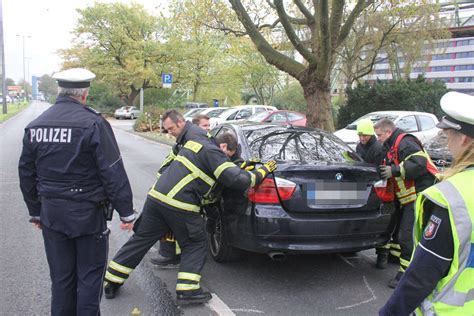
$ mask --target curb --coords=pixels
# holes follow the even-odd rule
[[[174,142],[176,141],[169,141],[158,139],[152,137],[139,132],[132,130],[128,131],[128,132],[146,139],[159,143],[166,145],[171,146],[176,143]]]

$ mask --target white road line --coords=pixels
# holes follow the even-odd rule
[[[338,307],[335,309],[339,310],[348,309],[354,307],[376,300],[375,292],[374,291],[370,286],[365,276],[363,276],[363,279],[365,284],[367,288],[370,292],[372,296],[371,298],[358,303],[342,307]]]
[[[355,267],[352,263],[340,254],[337,255],[342,259],[340,260],[342,260],[348,264],[349,265],[353,267]]]
[[[212,293],[212,298],[207,304],[209,305],[210,309],[217,313],[217,315],[222,316],[235,316],[235,314],[218,296],[214,293]]]

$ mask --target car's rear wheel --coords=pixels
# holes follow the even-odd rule
[[[243,254],[243,251],[229,245],[228,232],[225,230],[223,221],[221,211],[219,211],[211,217],[207,219],[208,223],[208,227],[209,247],[211,254],[212,258],[217,262],[224,262],[235,261],[241,258]]]
[[[131,118],[132,120],[136,118],[135,117],[134,114],[131,114],[130,116],[130,120]]]

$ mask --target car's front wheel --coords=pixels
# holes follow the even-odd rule
[[[209,247],[211,254],[212,258],[217,262],[225,262],[234,261],[240,259],[243,253],[243,251],[229,245],[228,233],[225,229],[221,211],[219,210],[214,214],[207,218],[207,225],[209,241]]]
[[[134,114],[131,114],[130,117],[131,120],[135,119],[135,118]]]

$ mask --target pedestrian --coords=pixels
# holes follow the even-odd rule
[[[456,92],[448,92],[440,99],[441,106],[446,115],[437,125],[447,136],[447,146],[453,157],[454,162],[450,169],[445,170],[439,183],[423,191],[418,197],[416,203],[414,234],[415,250],[410,265],[389,300],[380,311],[380,315],[408,315],[414,312],[424,315],[474,315],[474,197],[473,193],[474,181],[474,97],[469,95]]]
[[[389,119],[381,119],[373,126],[378,139],[382,143],[385,148],[386,155],[384,164],[379,166],[379,171],[382,179],[392,179],[395,186],[395,194],[398,201],[397,205],[399,218],[397,239],[400,246],[400,267],[395,277],[389,281],[388,286],[392,288],[396,287],[403,273],[407,269],[413,250],[413,239],[412,235],[414,219],[414,203],[418,193],[429,187],[435,182],[438,171],[420,142],[416,137],[401,130]]]
[[[181,305],[195,303],[204,303],[210,300],[212,296],[209,292],[203,290],[200,285],[201,275],[207,252],[207,234],[205,228],[205,220],[200,216],[201,202],[203,197],[217,182],[227,187],[242,190],[260,183],[268,174],[276,169],[276,163],[271,161],[264,164],[254,172],[245,171],[233,164],[224,153],[207,134],[204,130],[184,120],[183,116],[175,110],[169,110],[163,114],[163,125],[168,132],[177,138],[177,144],[184,144],[176,156],[159,177],[148,193],[146,201],[141,214],[134,229],[135,233],[118,252],[109,264],[105,277],[106,283],[105,288],[106,298],[114,298],[119,288],[123,284],[151,247],[167,233],[171,231],[177,240],[181,248],[181,262],[176,283],[177,302]]]
[[[163,239],[159,241],[159,252],[157,257],[150,259],[150,262],[158,267],[163,268],[175,268],[180,262],[180,256],[181,250],[172,233],[167,233]],[[210,131],[210,119],[207,115],[201,114],[197,114],[192,118],[192,123],[197,126],[208,132]],[[174,152],[179,147],[175,147],[172,155],[176,156],[177,152]]]
[[[360,120],[357,124],[357,132],[360,142],[357,144],[356,149],[357,154],[359,154],[365,162],[378,166],[382,164],[384,153],[383,147],[381,143],[377,141],[375,134],[373,121],[369,118]],[[376,249],[377,258],[376,263],[376,268],[381,269],[385,269],[387,266],[390,246],[388,244],[377,248]]]
[[[100,315],[99,307],[102,294],[103,277],[107,262],[108,236],[109,232],[102,207],[110,202],[120,215],[122,229],[131,229],[134,218],[131,189],[124,167],[118,146],[109,123],[96,111],[86,106],[86,102],[90,84],[95,75],[86,69],[76,68],[59,72],[53,76],[58,82],[58,96],[55,104],[26,126],[23,141],[23,148],[19,162],[20,187],[30,215],[30,222],[42,230],[52,284],[51,315]]]

